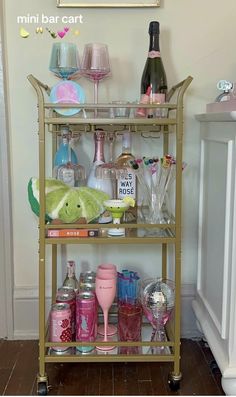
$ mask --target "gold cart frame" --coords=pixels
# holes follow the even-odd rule
[[[111,107],[121,106],[114,104],[57,104],[57,108],[68,108],[77,107],[82,108],[90,115],[86,118],[81,117],[62,117],[54,112],[55,104],[45,102],[45,98],[50,92],[50,87],[40,82],[31,74],[28,79],[37,93],[38,105],[39,145],[39,200],[40,204],[39,227],[39,371],[37,379],[38,394],[45,395],[48,389],[48,378],[46,372],[46,363],[59,362],[159,362],[173,362],[173,370],[169,375],[168,382],[171,390],[176,390],[182,377],[180,369],[180,329],[181,307],[181,264],[182,202],[182,163],[183,129],[184,118],[183,113],[183,100],[185,92],[192,81],[191,76],[173,87],[167,95],[167,103],[159,105],[141,105],[146,108],[156,108],[166,115],[160,118],[131,118],[111,119],[110,117],[94,118],[95,111],[104,111],[108,114]],[[93,133],[98,127],[108,130],[115,131],[119,128],[129,127],[130,131],[135,135],[145,131],[158,134],[163,133],[163,153],[169,153],[169,135],[174,133],[176,144],[175,154],[176,162],[175,211],[172,223],[161,224],[123,223],[116,227],[125,227],[127,233],[125,238],[116,237],[115,244],[157,244],[161,245],[162,260],[161,275],[164,278],[168,277],[167,257],[169,244],[174,245],[175,259],[174,275],[175,287],[175,308],[173,318],[166,329],[167,338],[165,342],[151,342],[146,340],[138,342],[99,342],[99,344],[122,346],[138,346],[142,348],[148,346],[166,346],[171,353],[165,354],[148,354],[144,353],[129,355],[119,353],[110,355],[80,355],[72,354],[65,356],[55,356],[50,354],[49,349],[56,344],[49,341],[49,324],[46,318],[46,299],[45,295],[46,275],[46,267],[51,266],[52,282],[51,290],[52,294],[51,304],[55,302],[57,287],[57,246],[64,244],[114,244],[114,240],[106,236],[106,231],[110,224],[93,224],[93,228],[99,228],[101,233],[99,237],[79,238],[47,238],[47,230],[56,226],[45,224],[46,205],[45,200],[46,157],[45,153],[46,147],[46,133],[52,134],[53,152],[55,154],[57,137],[60,132],[59,127],[65,123],[80,132],[87,133]],[[149,229],[160,227],[165,233],[161,237],[139,236],[137,229]],[[69,228],[88,229],[92,226],[88,224],[60,224],[57,228]],[[63,347],[77,347],[83,345],[83,342],[69,342],[65,343],[58,343]],[[52,259],[50,265],[46,253],[46,246],[51,246]],[[136,104],[130,104],[126,107],[135,108],[141,106]],[[96,346],[97,342],[85,342],[89,346]],[[169,102],[172,97],[177,97],[175,103]]]
[[[96,0],[88,0],[88,2],[68,0],[57,0],[57,7],[62,8],[133,8],[154,7],[159,7],[160,5],[160,0],[140,0],[142,1],[134,0],[137,1],[133,3],[131,2],[126,2],[126,0],[124,2],[120,2],[109,0],[102,2],[100,2]]]

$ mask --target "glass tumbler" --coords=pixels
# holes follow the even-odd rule
[[[142,313],[142,308],[140,304],[136,304],[132,305],[127,303],[121,303],[118,308],[118,330],[119,340],[122,341],[133,342],[140,341],[141,339]],[[120,347],[120,354],[139,354],[140,348],[136,346],[132,347]]]

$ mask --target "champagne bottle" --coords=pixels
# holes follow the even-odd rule
[[[161,56],[160,54],[159,37],[160,30],[159,29],[159,22],[155,21],[151,21],[149,25],[149,30],[150,40],[148,56],[145,65],[142,76],[141,83],[141,103],[148,103],[148,97],[149,99],[149,103],[153,104],[156,103],[164,103],[166,99],[167,86],[167,82],[166,75]],[[147,109],[148,111],[146,113],[146,109],[140,108],[136,111],[138,115],[143,116],[153,117],[154,115],[154,109]],[[156,118],[161,116],[160,112],[155,114]]]
[[[79,287],[79,283],[76,277],[75,272],[75,262],[71,260],[70,260],[68,261],[67,262],[67,272],[66,277],[63,283],[63,286],[69,287],[74,289],[74,290],[76,293]]]
[[[134,172],[130,166],[129,161],[135,159],[131,152],[132,148],[131,147],[132,143],[131,142],[131,133],[128,131],[124,131],[122,139],[122,152],[120,156],[116,160],[117,165],[123,167],[127,168],[127,175],[121,175],[117,180],[117,198],[122,199],[126,197],[130,197],[135,200],[136,204],[134,208],[130,208],[128,212],[131,212],[136,219],[137,209],[137,203],[136,180],[136,176]],[[129,220],[127,216],[126,218],[127,222]]]
[[[93,188],[100,190],[106,193],[112,198],[112,184],[110,179],[106,178],[98,178],[96,175],[96,167],[101,164],[105,164],[104,149],[105,135],[104,131],[100,130],[96,130],[94,134],[95,148],[94,158],[92,166],[90,170],[87,182],[87,186]]]

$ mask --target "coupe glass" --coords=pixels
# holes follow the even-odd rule
[[[147,279],[142,282],[141,297],[142,304],[144,313],[146,317],[150,322],[153,328],[153,332],[152,334],[151,341],[155,341],[158,342],[166,340],[165,331],[164,327],[170,318],[172,311],[174,307],[175,299],[175,289],[174,282],[170,280],[166,279],[159,278],[155,279]],[[159,346],[157,347],[151,347],[151,353],[158,354],[162,354],[166,351],[164,346]]]
[[[102,276],[96,276],[95,287],[96,296],[99,304],[101,307],[103,312],[104,318],[104,337],[103,341],[108,342],[107,332],[108,320],[108,313],[111,306],[114,300],[116,293],[116,277],[113,276],[115,275],[105,275],[105,274]],[[111,350],[115,347],[113,346],[104,346],[106,345],[99,346],[98,344],[97,349],[100,350],[107,351]]]
[[[97,104],[98,102],[98,82],[107,76],[110,72],[110,66],[109,59],[108,48],[106,44],[94,43],[89,43],[91,44],[86,44],[84,49],[81,66],[81,74],[90,80],[94,82],[94,103]]]
[[[79,71],[80,67],[79,56],[77,46],[72,43],[63,42],[59,43],[53,43],[49,68],[51,72],[53,72],[56,76],[60,78],[67,79],[75,73]]]

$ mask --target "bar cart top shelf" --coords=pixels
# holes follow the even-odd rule
[[[108,103],[90,104],[92,103],[80,104],[63,103],[59,104],[49,103],[46,95],[50,95],[51,89],[49,86],[44,84],[32,75],[28,75],[28,79],[37,92],[38,100],[38,107],[45,113],[44,124],[58,125],[67,124],[84,126],[85,131],[93,131],[95,127],[105,125],[107,126],[118,125],[134,127],[133,132],[138,131],[138,127],[145,126],[155,128],[156,127],[168,125],[177,125],[183,106],[183,97],[186,90],[192,81],[192,77],[188,76],[187,78],[171,88],[167,95],[167,102],[163,104],[150,104],[146,105],[135,103],[120,104]],[[140,107],[148,109],[159,109],[160,116],[151,118],[143,117],[135,117],[135,111]],[[131,114],[128,118],[115,117],[111,117],[110,110],[121,107],[129,108]],[[73,116],[63,116],[56,113],[54,108],[61,109],[79,108],[80,112]],[[170,101],[176,93],[176,103],[171,103]],[[93,116],[97,111],[97,117]]]

